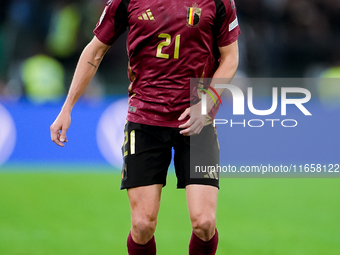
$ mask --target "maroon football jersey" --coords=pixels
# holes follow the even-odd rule
[[[132,122],[151,125],[173,127],[177,127],[184,122],[177,120],[186,108],[190,107],[190,78],[212,77],[218,65],[219,54],[218,47],[226,46],[237,40],[240,31],[237,20],[234,0],[159,0],[155,1],[141,0],[109,0],[107,5],[94,31],[95,35],[101,42],[110,45],[128,28],[127,48],[129,60],[128,74],[131,82],[129,89],[129,106],[127,119]]]

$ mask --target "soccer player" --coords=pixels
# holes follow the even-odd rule
[[[130,203],[132,227],[127,239],[127,246],[129,255],[156,255],[156,245],[154,235],[160,203],[162,187],[166,185],[166,176],[172,155],[172,147],[175,151],[174,160],[178,188],[185,188],[190,217],[193,230],[189,246],[189,255],[216,254],[218,235],[216,228],[216,210],[219,182],[217,177],[209,175],[204,178],[190,178],[190,139],[200,143],[200,137],[205,137],[208,143],[197,152],[201,155],[207,155],[197,158],[212,165],[218,164],[219,151],[216,133],[212,121],[216,112],[213,99],[208,97],[207,104],[208,116],[201,115],[201,103],[198,99],[191,108],[190,78],[225,78],[229,83],[236,71],[238,64],[238,48],[237,39],[240,32],[236,15],[236,8],[233,0],[160,0],[156,1],[138,0],[109,0],[105,9],[94,31],[95,37],[86,47],[80,57],[68,95],[61,111],[51,126],[51,138],[57,145],[62,146],[67,142],[66,133],[70,125],[72,108],[95,73],[105,53],[118,37],[128,28],[127,48],[129,59],[128,72],[131,83],[129,87],[129,103],[123,148],[124,163],[122,173],[121,189],[126,189]],[[216,90],[220,95],[223,90]]]

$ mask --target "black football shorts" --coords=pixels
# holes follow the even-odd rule
[[[194,166],[192,162],[196,162],[200,165],[212,165],[216,166],[219,162],[219,147],[215,128],[211,125],[205,126],[199,135],[189,136],[184,136],[178,132],[182,129],[168,127],[154,126],[136,123],[127,121],[125,126],[124,135],[124,142],[122,147],[122,151],[124,160],[122,171],[121,189],[125,189],[156,184],[166,185],[166,179],[168,170],[172,157],[172,147],[174,150],[174,161],[175,171],[177,178],[177,188],[184,188],[188,185],[193,184],[209,185],[219,187],[218,175],[210,175],[206,174],[193,178],[189,171],[195,171]]]

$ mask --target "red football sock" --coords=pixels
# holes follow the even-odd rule
[[[215,255],[216,253],[218,242],[218,233],[216,229],[215,235],[210,240],[206,242],[197,237],[194,232],[192,232],[191,241],[190,239],[189,248],[189,255]]]
[[[127,242],[128,254],[131,255],[156,255],[156,244],[154,236],[153,236],[149,242],[144,245],[138,244],[133,241],[131,234],[131,231],[128,236]]]

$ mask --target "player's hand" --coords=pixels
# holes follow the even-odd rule
[[[188,116],[190,116],[190,119],[185,123],[178,127],[184,129],[180,131],[180,134],[182,134],[185,136],[195,135],[199,134],[202,129],[204,126],[205,120],[205,116],[201,114],[201,102],[198,103],[186,109],[181,115],[178,120],[182,120]]]
[[[66,135],[66,133],[71,123],[71,118],[70,114],[65,113],[61,112],[53,123],[50,128],[51,138],[52,141],[58,145],[62,147],[66,146],[63,144],[67,142],[68,142]]]

